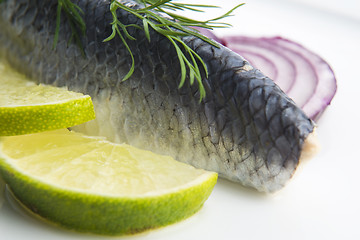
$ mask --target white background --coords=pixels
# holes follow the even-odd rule
[[[359,225],[360,203],[360,179],[359,132],[360,114],[358,105],[360,94],[360,1],[354,0],[337,1],[333,0],[248,0],[245,5],[236,11],[236,16],[226,20],[234,25],[232,29],[216,30],[219,36],[239,34],[254,36],[272,36],[277,35],[294,40],[316,52],[329,62],[335,72],[338,82],[338,91],[331,105],[318,122],[318,132],[322,151],[303,167],[285,189],[273,195],[263,195],[224,180],[219,180],[212,194],[200,212],[184,221],[164,228],[129,237],[119,237],[119,239],[158,239],[182,239],[275,239],[279,240],[286,239],[360,239]],[[35,239],[39,240],[68,239],[105,239],[103,237],[73,233],[53,227],[24,215],[10,206],[9,201],[4,201],[0,210],[0,239]],[[219,5],[223,5],[223,11],[209,11],[205,17],[218,15],[241,1],[227,0],[218,1],[212,0],[187,0],[187,2]],[[0,205],[3,200],[0,193]]]

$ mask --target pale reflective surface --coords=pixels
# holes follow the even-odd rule
[[[251,0],[238,10],[235,17],[226,19],[234,25],[233,29],[215,31],[220,35],[241,34],[256,36],[269,36],[280,35],[296,41],[315,51],[328,61],[333,68],[338,79],[339,89],[332,103],[318,123],[318,134],[322,150],[318,155],[307,163],[284,190],[272,196],[265,196],[243,188],[236,184],[221,180],[216,184],[214,191],[200,212],[185,221],[161,229],[130,237],[120,237],[110,238],[74,233],[51,226],[24,215],[13,209],[7,201],[0,210],[0,239],[57,240],[114,239],[144,240],[225,239],[244,239],[248,240],[267,239],[285,240],[324,239],[360,239],[358,228],[358,217],[360,213],[360,201],[359,174],[360,164],[358,151],[360,131],[358,127],[360,120],[360,111],[356,110],[359,104],[360,83],[358,69],[360,50],[358,43],[360,42],[360,22],[308,6],[303,7],[297,2],[281,0]],[[206,0],[206,4],[222,4],[226,10],[237,1],[223,0],[224,1]],[[204,0],[187,0],[187,2],[204,4]],[[219,14],[219,10],[215,10],[210,12]]]

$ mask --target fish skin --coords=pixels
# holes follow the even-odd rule
[[[91,95],[94,103],[97,119],[80,129],[90,134],[103,135],[116,142],[125,142],[138,147],[169,155],[180,161],[191,164],[196,167],[218,172],[220,176],[264,192],[273,192],[282,188],[289,180],[298,166],[305,138],[314,130],[314,124],[274,82],[249,64],[245,59],[223,46],[217,48],[193,36],[183,37],[184,42],[198,53],[204,61],[209,71],[209,78],[202,77],[207,95],[200,104],[197,84],[190,85],[188,80],[179,90],[181,74],[176,52],[169,41],[154,31],[150,31],[151,41],[147,41],[143,32],[135,28],[129,29],[129,33],[138,40],[128,42],[135,58],[135,72],[129,80],[121,81],[130,68],[131,58],[118,37],[108,42],[102,42],[111,34],[109,0],[79,0],[75,1],[85,13],[86,34],[82,39],[85,57],[76,45],[68,42],[71,31],[65,17],[62,15],[59,39],[56,49],[53,49],[57,1],[29,0],[7,0],[0,4],[0,57],[4,58],[14,67],[36,81],[42,83],[51,84]],[[119,11],[119,16],[124,24],[134,23],[140,25],[141,21],[127,12]],[[121,2],[130,6],[137,6],[136,2],[129,0]]]

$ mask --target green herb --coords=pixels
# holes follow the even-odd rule
[[[181,78],[179,88],[183,87],[188,73],[191,86],[194,82],[195,78],[198,83],[200,96],[200,102],[205,96],[205,89],[202,83],[201,68],[203,69],[206,77],[208,77],[208,73],[207,68],[201,57],[197,53],[184,43],[181,37],[192,35],[197,37],[208,43],[217,47],[217,44],[208,38],[202,35],[196,30],[190,27],[196,27],[210,29],[228,27],[232,25],[218,21],[230,16],[234,10],[244,4],[239,4],[224,14],[218,17],[204,21],[199,21],[176,14],[175,12],[181,10],[188,10],[198,12],[204,12],[203,8],[218,8],[217,6],[181,3],[177,1],[169,0],[137,0],[138,4],[142,4],[142,8],[136,9],[127,6],[116,0],[111,0],[110,6],[110,10],[113,17],[112,26],[112,34],[103,41],[111,41],[116,35],[119,36],[122,42],[129,53],[132,61],[130,69],[123,79],[123,81],[131,77],[134,71],[135,66],[135,62],[133,54],[128,44],[128,40],[133,41],[137,39],[130,35],[127,29],[129,27],[135,27],[143,30],[148,41],[151,41],[150,36],[150,28],[167,38],[173,45],[177,53],[181,70]],[[85,25],[81,16],[82,12],[78,7],[69,0],[58,0],[58,15],[56,31],[54,43],[55,48],[59,31],[61,10],[64,9],[70,22],[72,31],[72,35],[77,43],[81,43],[79,35],[76,30],[79,29],[83,34],[85,31]],[[117,13],[118,8],[130,13],[142,20],[142,26],[132,24],[128,25],[123,24],[118,18]]]
[[[58,0],[57,13],[56,24],[55,37],[54,35],[53,47],[55,50],[58,40],[58,38],[60,30],[61,14],[63,10],[65,13],[70,26],[72,31],[72,34],[69,40],[70,43],[73,39],[75,42],[79,47],[82,51],[84,49],[83,48],[80,35],[85,35],[86,26],[82,16],[84,14],[82,10],[75,4],[70,0]]]

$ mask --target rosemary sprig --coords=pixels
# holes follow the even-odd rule
[[[195,78],[198,83],[200,96],[200,101],[204,98],[206,93],[202,81],[200,70],[200,65],[203,69],[207,78],[208,74],[207,68],[201,57],[197,53],[184,43],[181,36],[193,35],[212,45],[217,46],[217,44],[190,27],[198,27],[210,29],[222,27],[230,27],[229,23],[218,22],[218,20],[231,16],[232,12],[244,4],[239,4],[224,14],[218,17],[204,21],[200,21],[178,15],[172,12],[175,10],[189,10],[199,12],[203,12],[202,8],[213,8],[218,6],[206,5],[188,4],[176,2],[172,0],[139,0],[145,7],[138,9],[134,9],[126,6],[115,0],[111,0],[110,9],[113,17],[112,28],[112,34],[103,41],[108,41],[114,38],[118,34],[124,45],[127,49],[132,59],[132,64],[129,71],[123,80],[128,79],[133,74],[135,62],[131,51],[125,39],[136,40],[128,34],[127,27],[119,21],[116,11],[120,9],[124,10],[132,14],[141,19],[143,24],[142,29],[144,30],[146,38],[151,42],[149,28],[151,28],[168,39],[173,45],[177,53],[181,70],[181,78],[179,88],[181,88],[185,82],[188,70],[190,85],[193,85]]]

